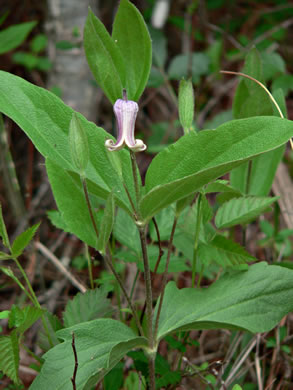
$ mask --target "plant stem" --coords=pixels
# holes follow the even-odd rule
[[[105,260],[115,277],[126,299],[134,317],[137,326],[141,335],[144,335],[144,333],[139,320],[135,309],[125,288],[121,278],[120,277],[120,276],[116,271],[113,265],[112,260],[112,256],[109,247],[107,247],[106,250]]]
[[[130,300],[132,300],[133,295],[135,287],[138,277],[140,273],[139,269],[137,269],[135,277],[133,283],[130,294]]]
[[[28,287],[30,294],[32,298],[32,301],[37,308],[40,309],[41,309],[41,307],[36,296],[31,284],[27,276],[25,271],[21,265],[16,257],[14,259]],[[42,314],[41,320],[49,342],[50,346],[52,347],[54,346],[45,318],[44,314]]]
[[[72,346],[74,357],[75,363],[74,368],[73,375],[71,379],[72,384],[73,388],[73,390],[76,390],[76,378],[78,367],[78,359],[75,344],[75,335],[73,331],[72,334]]]
[[[92,264],[91,259],[89,253],[88,246],[89,245],[85,244],[85,252],[87,260],[89,276],[91,289],[94,289],[94,285],[92,269]]]
[[[137,206],[137,211],[139,207],[140,194],[139,181],[138,183],[137,168],[138,170],[137,163],[135,153],[132,151],[130,151],[131,162],[132,166],[133,177],[134,181],[136,198]],[[139,218],[139,215],[138,216]]]
[[[192,287],[195,287],[195,277],[197,265],[197,253],[199,237],[200,228],[201,218],[201,214],[202,210],[201,205],[202,194],[199,194],[198,198],[197,211],[197,219],[196,224],[195,239],[193,255],[192,272]]]
[[[154,217],[153,216],[152,220],[154,224],[157,236],[159,249],[159,253],[157,261],[155,265],[155,267],[153,273],[153,278],[155,274],[156,275],[161,259],[164,253],[164,252],[162,248],[160,234],[158,226],[156,221]]]
[[[156,318],[154,335],[156,340],[158,330],[159,320],[160,315],[162,307],[165,291],[166,283],[167,285],[168,268],[170,260],[171,255],[174,236],[177,224],[178,218],[177,220],[177,216],[175,216],[168,245],[168,249],[166,263],[164,272],[163,277],[161,292],[158,309]]]
[[[90,216],[92,223],[94,229],[96,234],[97,240],[99,236],[98,234],[98,231],[95,219],[94,218],[94,217],[90,201],[89,196],[86,180],[85,178],[81,176],[81,180],[84,192],[87,205]]]
[[[152,296],[152,289],[151,276],[147,252],[146,233],[146,227],[138,227],[140,238],[143,258],[144,268],[145,287],[146,293],[146,311],[147,323],[148,335],[149,347],[151,351],[154,351],[154,344],[153,323],[153,319]],[[148,356],[149,362],[150,389],[155,390],[155,365],[154,356]]]
[[[127,301],[131,310],[139,330],[142,335],[144,334],[136,312],[129,297],[125,288],[122,280],[119,275],[116,271],[112,263],[112,258],[110,248],[109,250],[108,245],[106,249],[106,253],[103,257],[110,269],[114,275],[121,289],[124,294]],[[81,178],[84,192],[87,205],[91,220],[96,234],[98,240],[98,231],[94,217],[89,197],[88,192],[86,181],[82,176]]]
[[[139,230],[142,252],[143,257],[144,269],[145,286],[146,292],[146,308],[147,318],[148,334],[150,342],[150,348],[152,349],[154,345],[152,325],[152,319],[153,315],[152,311],[152,295],[151,276],[147,251],[146,234],[146,229],[145,227],[141,227],[137,230]]]
[[[149,368],[150,390],[156,390],[155,379],[155,358],[156,354],[154,350],[155,346],[154,342],[153,327],[153,318],[152,295],[152,286],[151,275],[147,251],[146,234],[146,225],[139,226],[138,224],[138,229],[140,237],[143,258],[144,268],[145,289],[146,293],[146,310],[148,337],[148,341],[150,352],[148,356]],[[138,169],[136,159],[134,152],[130,151],[131,160],[132,166],[132,170],[135,188],[136,199],[137,205],[137,211],[136,215],[139,222],[140,216],[139,208],[140,194],[140,190],[138,178],[137,173]]]
[[[155,378],[155,358],[153,357],[149,357],[149,370],[150,388],[151,390],[155,390],[156,389]]]

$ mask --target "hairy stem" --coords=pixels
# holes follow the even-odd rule
[[[176,228],[178,219],[177,220],[177,216],[175,216],[171,232],[168,248],[166,263],[164,272],[163,277],[161,292],[158,309],[156,319],[155,325],[155,329],[154,333],[155,337],[156,338],[158,330],[159,320],[163,302],[165,292],[165,288],[167,283],[168,271],[169,264],[172,251],[173,241]]]
[[[161,259],[164,253],[163,249],[162,248],[160,234],[158,226],[156,221],[154,217],[153,216],[152,220],[154,224],[157,236],[159,249],[159,253],[158,257],[153,273],[153,277],[157,272]]]
[[[137,326],[141,335],[144,335],[144,333],[137,315],[137,313],[134,307],[126,290],[122,280],[120,276],[116,271],[113,265],[112,261],[112,257],[110,249],[107,246],[105,259],[107,263],[107,264],[111,270],[115,277],[126,299],[134,317]]]
[[[202,209],[201,204],[202,195],[200,194],[199,193],[197,208],[197,219],[196,224],[195,239],[193,255],[192,272],[192,287],[195,287],[195,277],[197,265],[197,253],[199,237],[200,228],[201,218]]]
[[[137,173],[137,165],[135,153],[132,151],[130,151],[130,153],[132,168],[133,176],[135,188],[136,200],[137,204],[137,208],[139,207],[140,193],[139,183]]]
[[[95,231],[95,233],[98,240],[99,234],[98,236],[98,231],[95,219],[93,213],[89,197],[89,195],[86,180],[84,177],[81,177],[82,184],[84,193],[87,206],[92,224]]]
[[[89,245],[85,244],[85,253],[87,261],[88,267],[89,276],[91,289],[94,289],[94,285],[92,269],[92,264],[88,248],[88,246]]]
[[[134,317],[135,321],[140,333],[143,335],[143,330],[139,321],[136,311],[133,306],[122,280],[119,275],[116,271],[112,263],[112,258],[110,249],[107,246],[106,250],[106,254],[103,257],[109,267],[116,279],[126,299]],[[98,231],[94,217],[89,197],[86,181],[84,178],[81,178],[84,192],[87,205],[91,220],[96,234],[98,240]]]
[[[146,233],[146,227],[139,227],[138,229],[139,231],[142,251],[144,267],[145,288],[146,294],[146,311],[147,323],[148,335],[149,347],[152,352],[154,349],[154,343],[153,324],[152,326],[153,320],[152,293],[151,273],[150,272],[148,256],[147,252]],[[149,356],[149,364],[150,386],[150,390],[155,390],[155,366],[154,357]]]

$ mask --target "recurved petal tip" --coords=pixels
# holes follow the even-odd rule
[[[109,139],[105,141],[105,145],[108,150],[111,151],[116,151],[120,150],[124,147],[124,143],[122,142],[118,143],[120,142],[114,143],[115,142],[111,139]]]
[[[137,140],[136,138],[135,143],[133,146],[129,146],[128,144],[128,146],[132,151],[136,152],[140,152],[146,150],[147,147],[142,140],[138,139]]]

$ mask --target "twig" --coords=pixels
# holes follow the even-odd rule
[[[78,366],[78,361],[76,349],[75,344],[75,335],[73,331],[72,334],[72,346],[74,357],[75,363],[73,375],[71,379],[71,381],[73,386],[73,390],[75,390],[77,389],[76,384],[76,377]]]
[[[247,358],[252,349],[255,347],[256,343],[256,337],[254,337],[251,341],[246,347],[246,351],[244,352],[242,351],[243,353],[241,357],[239,356],[238,360],[236,361],[235,362],[231,370],[229,375],[225,381],[223,385],[225,385],[227,386],[229,382],[231,382],[232,379],[236,373],[243,363]]]
[[[269,37],[270,36],[277,31],[278,31],[282,28],[287,28],[291,25],[293,24],[293,18],[290,18],[273,27],[272,29],[266,31],[262,34],[253,40],[250,45],[250,48],[258,44]]]
[[[258,390],[263,390],[263,383],[261,375],[261,371],[259,355],[259,354],[260,334],[257,334],[256,350],[255,358],[256,376],[257,376]]]
[[[213,390],[215,390],[215,388],[211,382],[204,377],[200,371],[195,368],[193,364],[190,363],[186,357],[183,357],[182,360],[193,370],[190,372],[182,375],[185,376],[192,376],[196,375],[199,376],[202,381],[206,384]]]
[[[79,290],[83,293],[87,292],[87,288],[81,283],[68,271],[57,257],[46,247],[41,243],[39,242],[35,242],[35,245],[38,250],[55,265],[55,266],[72,284]]]

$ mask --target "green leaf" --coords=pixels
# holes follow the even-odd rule
[[[2,211],[2,207],[0,203],[0,236],[2,239],[3,245],[9,249],[11,250],[11,248],[9,238],[7,233],[6,226],[4,220]]]
[[[209,184],[204,188],[204,192],[205,194],[212,193],[220,192],[221,193],[229,193],[233,194],[233,197],[238,197],[243,195],[244,194],[230,185],[226,183],[229,183],[225,180],[217,180],[214,182]]]
[[[104,377],[104,381],[103,382],[105,390],[119,390],[122,388],[123,384],[123,371],[124,365],[120,362]]]
[[[7,11],[3,13],[0,17],[0,26],[3,24],[9,14],[9,13],[8,9]]]
[[[267,153],[256,158],[251,164],[251,168],[246,164],[232,171],[230,175],[231,184],[236,187],[244,193],[260,196],[267,196],[270,190],[275,174],[278,165],[284,152],[285,146]],[[279,117],[279,113],[272,103],[268,94],[256,83],[250,80],[244,79],[239,83],[235,96],[233,104],[233,109],[234,117],[238,119],[260,115],[274,115]],[[260,55],[255,48],[246,56],[245,66],[243,72],[262,82],[263,82],[262,64]],[[284,101],[284,97],[279,93],[274,92],[274,97],[280,106],[285,117],[286,117],[286,111]],[[265,62],[264,66],[265,70],[267,66]]]
[[[157,214],[155,219],[159,230],[160,236],[161,241],[168,240],[169,240],[174,220],[175,212],[173,205],[162,210]],[[149,231],[152,241],[157,242],[158,240],[156,231],[153,222],[151,222],[149,226]],[[192,201],[190,200],[189,204]]]
[[[139,270],[143,272],[144,270],[144,266],[142,256],[137,255],[132,253],[128,251],[120,251],[114,256],[118,258],[116,259],[122,260],[126,262],[135,262]],[[181,272],[190,270],[190,266],[186,265],[185,261],[180,257],[173,255],[171,255],[168,271],[172,273]],[[149,265],[152,272],[154,272],[158,257],[159,253],[159,247],[152,245],[148,245],[148,251]],[[167,256],[167,251],[165,251],[161,258],[159,266],[157,270],[157,274],[163,273],[165,269],[166,260]]]
[[[183,198],[196,191],[206,184],[225,174],[242,163],[260,154],[277,148],[289,139],[293,133],[293,123],[287,120],[274,117],[258,117],[227,122],[216,130],[205,130],[196,135],[192,133],[183,136],[174,144],[166,148],[153,159],[147,171],[145,185],[147,191],[141,201],[140,208],[143,219],[147,220],[163,208],[176,201]]]
[[[42,51],[46,48],[48,43],[48,39],[46,35],[44,34],[38,34],[38,35],[34,37],[30,44],[31,49],[34,53],[38,53]]]
[[[149,30],[151,37],[153,60],[154,65],[159,67],[160,68],[164,68],[165,63],[167,58],[167,40],[165,34],[161,31],[151,26],[149,26]]]
[[[46,167],[48,176],[56,203],[61,214],[62,219],[65,223],[67,228],[80,239],[92,247],[97,248],[97,238],[90,216],[86,201],[85,196],[79,175],[65,170],[60,167],[48,159],[46,161]]]
[[[272,84],[272,90],[274,91],[280,88],[283,92],[286,97],[291,90],[292,92],[293,86],[293,75],[285,74],[283,74],[274,80]]]
[[[244,224],[251,221],[256,218],[261,214],[272,204],[279,198],[275,197],[270,198],[266,197],[242,197],[240,198],[235,198],[225,203],[218,209],[215,220],[215,223],[218,228],[225,228],[233,226],[239,224]]]
[[[126,354],[130,349],[147,346],[147,340],[142,337],[137,337],[132,330],[122,323],[111,319],[100,319],[83,323],[57,332],[58,337],[65,341],[47,352],[44,356],[45,362],[40,373],[31,385],[30,390],[50,389],[59,390],[72,390],[72,384],[70,379],[73,375],[74,361],[74,357],[72,347],[72,331],[75,335],[75,343],[79,365],[77,373],[76,384],[77,390],[88,389],[92,387],[108,373]]]
[[[38,345],[43,351],[47,351],[52,348],[52,346],[48,339],[48,332],[50,336],[50,342],[51,340],[54,346],[60,343],[57,337],[56,332],[61,329],[63,328],[61,322],[58,317],[54,315],[49,312],[46,312],[43,317],[45,322],[46,322],[46,330],[44,329],[43,322],[40,325],[40,329],[38,333]]]
[[[220,329],[218,328],[244,330],[254,333],[267,332],[276,326],[281,319],[293,309],[293,271],[276,266],[270,266],[266,263],[262,262],[249,267],[248,271],[227,273],[207,289],[198,289],[186,288],[178,290],[174,282],[169,282],[166,288],[158,329],[158,339],[162,339],[168,334],[175,331],[197,329]]]
[[[116,239],[122,244],[134,251],[136,254],[141,255],[141,248],[139,234],[137,227],[134,221],[124,210],[118,209],[115,221],[114,228],[113,232]]]
[[[0,319],[7,319],[9,317],[10,311],[8,310],[3,310],[5,311],[1,311],[0,314]]]
[[[143,18],[142,16],[135,6],[129,0],[121,0],[116,14],[113,26],[112,38],[122,54],[126,68],[126,87],[128,99],[131,100],[138,101],[146,85],[149,76],[152,60],[152,49],[150,36]]]
[[[3,54],[9,51],[14,49],[23,43],[23,42],[37,23],[38,22],[34,21],[32,22],[28,22],[15,25],[9,27],[1,31],[0,32],[0,54]]]
[[[170,78],[173,79],[179,80],[184,77],[185,78],[189,77],[189,55],[183,54],[175,57],[172,60],[169,67],[168,72]],[[200,76],[208,74],[209,70],[209,65],[210,61],[208,56],[206,54],[197,52],[192,54],[192,79],[193,83],[198,83]]]
[[[232,390],[242,390],[242,387],[239,385],[237,384],[233,386]]]
[[[123,88],[126,88],[126,72],[124,59],[117,45],[111,37],[100,20],[89,10],[84,30],[84,46],[85,52],[89,66],[97,82],[111,102],[114,103],[117,99],[122,98],[122,92]]]
[[[12,380],[15,384],[20,384],[18,373],[19,363],[19,349],[18,336],[14,330],[9,336],[0,336],[0,370]]]
[[[17,257],[21,255],[23,251],[27,246],[33,238],[41,223],[37,223],[31,227],[26,230],[18,236],[17,236],[12,245],[12,249],[11,249],[13,257]]]
[[[74,111],[63,103],[56,95],[46,90],[33,85],[18,77],[0,70],[0,111],[15,121],[30,138],[38,150],[45,158],[49,158],[56,164],[63,169],[79,173],[72,163],[68,137],[70,122]],[[105,199],[113,189],[117,200],[117,205],[131,212],[131,208],[121,180],[110,164],[105,146],[105,140],[112,137],[93,123],[88,121],[80,114],[76,114],[82,125],[86,130],[89,143],[89,152],[90,160],[85,173],[87,179],[95,184],[94,191],[95,195]],[[119,154],[123,172],[131,172],[131,161],[127,150],[120,150]],[[134,185],[132,175],[128,175],[124,179],[131,196],[135,199]]]
[[[14,63],[21,65],[25,67],[29,70],[31,70],[36,68],[38,63],[38,58],[35,54],[24,52],[17,52],[13,54],[12,58]]]
[[[106,204],[103,217],[101,223],[99,232],[98,245],[98,249],[101,253],[105,254],[107,245],[113,228],[115,215],[115,206],[113,194],[111,193],[108,198]]]
[[[62,218],[61,214],[62,213],[57,210],[51,210],[47,212],[48,217],[53,226],[57,227],[57,228],[65,231],[66,232],[70,232],[66,224]]]
[[[286,69],[286,65],[284,60],[278,53],[274,52],[262,52],[261,54],[262,60],[265,65],[263,70],[264,74],[264,78],[265,80],[269,80],[271,79],[278,74],[282,74],[285,73]]]
[[[11,309],[11,312],[9,318],[9,326],[10,328],[15,327],[18,334],[22,334],[28,329],[43,315],[44,311],[41,309],[31,306],[27,306],[23,308],[19,308],[18,306],[14,305],[13,305]]]
[[[216,235],[213,240],[207,243],[200,242],[198,249],[198,255],[205,266],[209,265],[212,261],[223,267],[232,267],[236,265],[245,263],[251,261],[256,261],[256,259],[252,256],[242,247],[238,244],[220,235]]]
[[[106,294],[98,288],[94,290],[87,290],[84,294],[78,293],[72,300],[68,301],[63,314],[63,318],[64,324],[66,328],[80,323],[89,321],[100,318],[109,316],[113,310],[110,300],[106,299]]]

